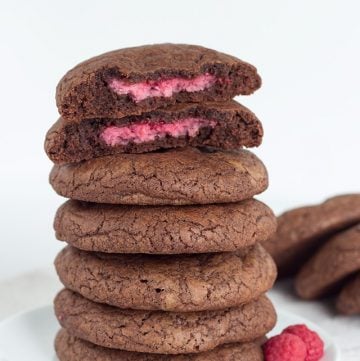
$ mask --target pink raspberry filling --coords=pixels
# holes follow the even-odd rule
[[[212,86],[216,81],[216,76],[206,73],[190,79],[182,78],[173,78],[154,81],[152,80],[136,83],[130,83],[126,81],[114,78],[113,78],[108,82],[109,88],[119,95],[129,95],[136,103],[150,97],[170,97],[174,94],[182,91],[193,92],[204,90]]]
[[[138,144],[149,142],[169,136],[173,137],[188,136],[192,137],[196,136],[202,127],[209,127],[214,128],[216,124],[216,121],[207,119],[191,117],[180,119],[172,123],[166,123],[160,120],[155,121],[151,123],[143,122],[122,126],[107,126],[102,132],[100,136],[108,146],[125,145],[131,142]]]

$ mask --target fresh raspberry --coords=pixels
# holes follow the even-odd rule
[[[307,353],[306,346],[300,337],[289,333],[282,333],[282,334],[275,336],[271,338],[264,344],[263,349],[264,353],[265,361],[305,361]]]
[[[323,342],[317,333],[311,330],[304,324],[300,324],[298,325],[290,326],[283,330],[283,334],[291,334],[300,337],[305,344],[307,349],[307,355],[305,361],[319,361],[324,354],[324,344]]]

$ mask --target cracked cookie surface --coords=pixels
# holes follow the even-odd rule
[[[58,209],[54,223],[57,238],[83,250],[111,253],[140,253],[163,254],[198,253],[234,251],[268,239],[276,231],[276,218],[271,209],[261,202],[254,199],[250,199],[238,203],[186,206],[135,206],[100,204],[70,200],[66,202]]]
[[[50,174],[50,182],[56,192],[62,196],[78,200],[100,203],[146,205],[175,205],[221,203],[240,201],[251,197],[264,191],[268,185],[268,177],[266,169],[262,162],[253,154],[246,150],[234,151],[215,151],[211,149],[184,148],[144,154],[121,154],[92,159],[81,163],[65,165],[55,165]]]
[[[278,226],[276,234],[263,243],[263,245],[273,257],[277,265],[280,277],[294,274],[299,268],[316,250],[329,236],[341,230],[360,222],[360,194],[348,194],[334,197],[327,200],[323,203],[318,205],[303,207],[291,210],[284,213],[278,217]]]
[[[57,257],[55,263],[56,269],[62,283],[68,288],[95,302],[104,303],[126,309],[158,310],[184,312],[222,309],[241,305],[259,297],[273,286],[276,276],[276,267],[271,256],[259,244],[233,253],[224,253],[168,256],[107,254],[81,251],[69,246],[62,250]]]
[[[346,278],[360,269],[360,224],[337,234],[327,241],[325,245],[302,267],[295,280],[295,288],[298,295],[303,298],[308,299],[313,299],[325,295],[338,288],[339,284],[345,280]]]
[[[260,345],[255,343],[238,343],[219,346],[213,350],[201,353],[180,355],[156,354],[132,352],[101,347],[75,337],[70,335],[66,330],[62,329],[57,335],[55,342],[55,349],[60,361],[151,361],[241,361],[263,361],[263,353]]]
[[[55,313],[61,325],[72,335],[101,346],[129,351],[170,354],[180,354],[204,352],[213,349],[222,344],[236,342],[247,342],[261,337],[274,327],[276,320],[276,313],[269,299],[265,296],[240,307],[226,309],[218,311],[186,312],[188,313],[153,311],[125,310],[106,305],[95,303],[69,290],[62,290],[55,299]]]

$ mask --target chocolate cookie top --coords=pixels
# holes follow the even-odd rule
[[[296,290],[299,296],[306,299],[311,299],[319,297],[330,292],[339,285],[340,282],[353,273],[360,270],[360,224],[359,224],[343,232],[339,233],[327,241],[325,245],[302,267],[296,278],[295,285]]]
[[[232,56],[199,46],[180,44],[155,44],[117,50],[97,56],[81,63],[69,71],[59,82],[56,92],[56,100],[59,111],[65,118],[80,121],[81,119],[111,117],[117,118],[132,114],[137,114],[175,103],[182,102],[222,101],[230,99],[239,94],[251,94],[261,86],[261,81],[255,67]]]
[[[159,152],[140,154],[121,154],[92,159],[81,163],[65,165],[55,165],[50,174],[50,182],[57,193],[65,197],[85,201],[100,203],[146,205],[167,205],[204,204],[234,202],[250,198],[266,189],[268,185],[268,177],[266,169],[262,162],[253,154],[248,151],[216,151],[206,148],[183,148]]]
[[[110,306],[92,302],[77,294],[68,290],[62,290],[55,299],[55,312],[61,325],[72,335],[101,346],[129,351],[170,354],[179,354],[203,352],[213,349],[222,344],[234,342],[247,342],[263,336],[274,326],[276,319],[275,311],[270,301],[264,296],[243,306],[216,311],[189,312],[185,313],[154,311],[124,310]]]
[[[271,209],[261,202],[254,199],[250,199],[238,203],[186,206],[136,206],[97,204],[70,200],[64,203],[57,211],[54,223],[57,238],[83,250],[111,253],[140,253],[163,254],[198,253],[234,251],[267,239],[276,231],[276,218]]]
[[[276,267],[270,255],[260,245],[256,245],[235,253],[219,253],[188,255],[157,256],[140,254],[136,255],[108,254],[92,253],[78,250],[69,246],[62,250],[56,258],[55,265],[61,281],[67,288],[79,293],[88,299],[126,309],[158,310],[182,312],[212,310],[238,306],[257,298],[273,286],[276,276]]]
[[[358,273],[355,278],[348,282],[343,288],[337,298],[336,305],[337,310],[342,313],[347,315],[356,314],[360,314],[360,273]]]
[[[59,164],[68,163],[73,163],[101,156],[122,153],[142,153],[162,149],[189,146],[210,146],[222,149],[238,149],[244,146],[249,147],[260,146],[263,133],[262,124],[250,110],[232,100],[225,102],[185,103],[174,105],[164,109],[159,109],[136,116],[129,116],[115,119],[105,118],[79,121],[68,121],[61,117],[48,132],[45,142],[45,150],[52,161]]]
[[[260,345],[256,343],[237,343],[218,346],[214,349],[206,352],[180,355],[161,354],[133,352],[107,348],[98,346],[70,335],[66,330],[62,329],[57,335],[55,342],[55,349],[60,361],[151,361],[241,361],[263,361],[263,353]]]
[[[278,217],[278,228],[275,235],[263,243],[264,246],[273,257],[278,267],[279,275],[291,275],[312,255],[319,246],[325,240],[331,235],[356,223],[360,222],[360,194],[349,194],[331,198],[319,205],[299,208],[288,211]]]

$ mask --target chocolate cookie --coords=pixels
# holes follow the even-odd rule
[[[50,174],[50,182],[57,193],[68,198],[99,203],[146,205],[167,205],[204,204],[234,202],[250,198],[256,194],[263,192],[268,187],[268,178],[266,169],[262,162],[253,154],[245,150],[237,151],[216,151],[206,148],[199,149],[190,147],[167,150],[169,151],[140,154],[121,154],[92,159],[81,163],[65,165],[55,165]]]
[[[263,353],[260,345],[255,343],[239,343],[223,345],[207,352],[179,355],[160,354],[133,352],[107,348],[98,346],[70,335],[66,330],[62,329],[57,335],[55,342],[55,347],[57,355],[60,361],[151,361],[241,361],[263,361]]]
[[[199,46],[179,44],[156,44],[117,50],[103,54],[83,62],[72,69],[62,78],[57,87],[56,100],[59,111],[65,118],[77,121],[90,118],[119,118],[132,114],[140,114],[161,107],[181,102],[223,101],[230,99],[239,94],[247,95],[252,93],[261,86],[261,81],[255,67],[232,56]]]
[[[276,218],[270,208],[261,202],[254,199],[250,199],[237,203],[188,206],[136,206],[97,204],[70,200],[64,203],[57,211],[54,223],[57,238],[83,250],[113,253],[141,253],[164,254],[197,253],[234,251],[268,238],[276,231]]]
[[[340,282],[353,273],[360,270],[360,224],[351,228],[334,236],[302,267],[295,280],[295,287],[299,296],[306,299],[313,299],[324,295],[338,288]]]
[[[191,255],[154,256],[141,254],[135,255],[109,254],[80,251],[75,248],[68,246],[60,252],[55,261],[56,269],[62,283],[68,288],[95,302],[104,303],[122,308],[185,312],[222,309],[241,305],[259,297],[273,286],[276,276],[276,267],[271,257],[259,244],[235,253],[214,253]]]
[[[46,137],[45,149],[50,159],[56,163],[72,163],[101,156],[122,153],[140,153],[169,148],[189,146],[210,146],[225,149],[238,149],[244,146],[249,147],[260,146],[263,133],[261,123],[251,111],[234,101],[230,100],[222,103],[184,103],[142,114],[138,116],[130,116],[114,119],[105,118],[70,122],[62,118],[50,129]]]
[[[347,315],[356,314],[360,314],[360,273],[358,273],[356,277],[347,283],[343,288],[337,298],[336,305],[337,310],[342,313]]]
[[[170,354],[179,354],[205,352],[225,343],[240,342],[247,342],[263,336],[274,326],[276,319],[275,311],[270,301],[264,296],[243,306],[216,311],[207,311],[182,313],[154,311],[125,310],[92,302],[75,293],[68,290],[62,290],[55,299],[55,312],[61,325],[72,335],[101,346],[129,351]]]
[[[274,236],[263,243],[264,246],[273,257],[278,267],[279,275],[293,275],[299,268],[316,250],[329,236],[341,230],[360,222],[360,194],[349,194],[331,198],[319,205],[299,208],[286,212],[278,218],[278,227],[277,232]]]

